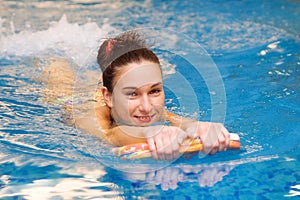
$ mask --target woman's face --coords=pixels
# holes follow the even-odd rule
[[[114,119],[117,123],[130,125],[141,126],[148,126],[154,122],[161,121],[164,109],[164,94],[162,82],[162,75],[160,67],[158,64],[148,61],[143,61],[139,63],[132,63],[125,66],[118,72],[114,80],[113,85],[114,86],[113,91],[111,98],[112,100],[110,105],[112,113]]]

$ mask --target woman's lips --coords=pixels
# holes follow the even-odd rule
[[[152,120],[153,116],[135,116],[136,120],[137,118],[139,122],[146,123],[150,123]]]

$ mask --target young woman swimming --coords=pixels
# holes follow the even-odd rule
[[[209,122],[200,122],[178,116],[164,109],[164,97],[162,70],[158,57],[150,50],[141,35],[134,31],[129,31],[112,38],[108,39],[103,42],[99,49],[97,59],[99,65],[102,71],[102,87],[96,91],[93,106],[86,110],[85,114],[77,117],[73,116],[75,126],[112,144],[117,146],[121,146],[134,143],[147,142],[154,158],[171,160],[180,156],[179,148],[181,147],[185,139],[200,137],[204,146],[204,153],[214,154],[218,151],[222,151],[227,149],[229,145],[229,132],[222,124]],[[59,95],[55,94],[53,96],[62,96],[61,93],[72,94],[69,87],[74,83],[74,76],[65,62],[58,64],[54,61],[46,71],[48,78],[48,88],[55,86],[61,90]],[[66,82],[56,77],[67,77]],[[70,108],[66,106],[69,110],[75,107]]]

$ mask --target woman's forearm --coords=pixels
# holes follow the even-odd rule
[[[85,131],[91,135],[93,135],[100,139],[112,144],[113,145],[117,146],[121,146],[129,144],[142,142],[146,142],[145,138],[143,134],[143,127],[123,126],[117,126],[113,128],[109,128],[105,126],[104,127],[99,124],[97,119],[93,111],[90,111],[83,117],[76,119],[75,124],[76,127]]]
[[[198,121],[191,119],[182,117],[168,111],[165,111],[165,119],[171,123],[171,125],[178,127],[185,131],[188,127],[189,129],[189,125]]]
[[[108,141],[112,144],[117,146],[121,146],[130,144],[134,143],[147,142],[147,137],[144,132],[149,132],[149,129],[152,129],[150,125],[150,127],[145,127],[127,126],[123,125],[121,126],[117,126],[113,128],[109,129],[106,130],[106,134],[105,135]],[[189,126],[189,124],[196,122],[195,120],[184,118],[170,112],[166,111],[165,115],[165,119],[170,122],[172,126],[176,126],[182,129],[182,130],[186,130]],[[155,126],[152,128],[155,129]],[[148,131],[145,130],[147,129]]]

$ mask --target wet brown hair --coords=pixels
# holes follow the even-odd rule
[[[109,92],[113,92],[113,82],[118,70],[124,66],[135,62],[139,63],[144,60],[153,62],[154,63],[160,64],[158,57],[149,49],[150,45],[148,46],[145,39],[136,31],[127,31],[113,38],[106,39],[99,48],[98,52],[97,61],[103,73],[102,75],[103,85],[107,88]]]

